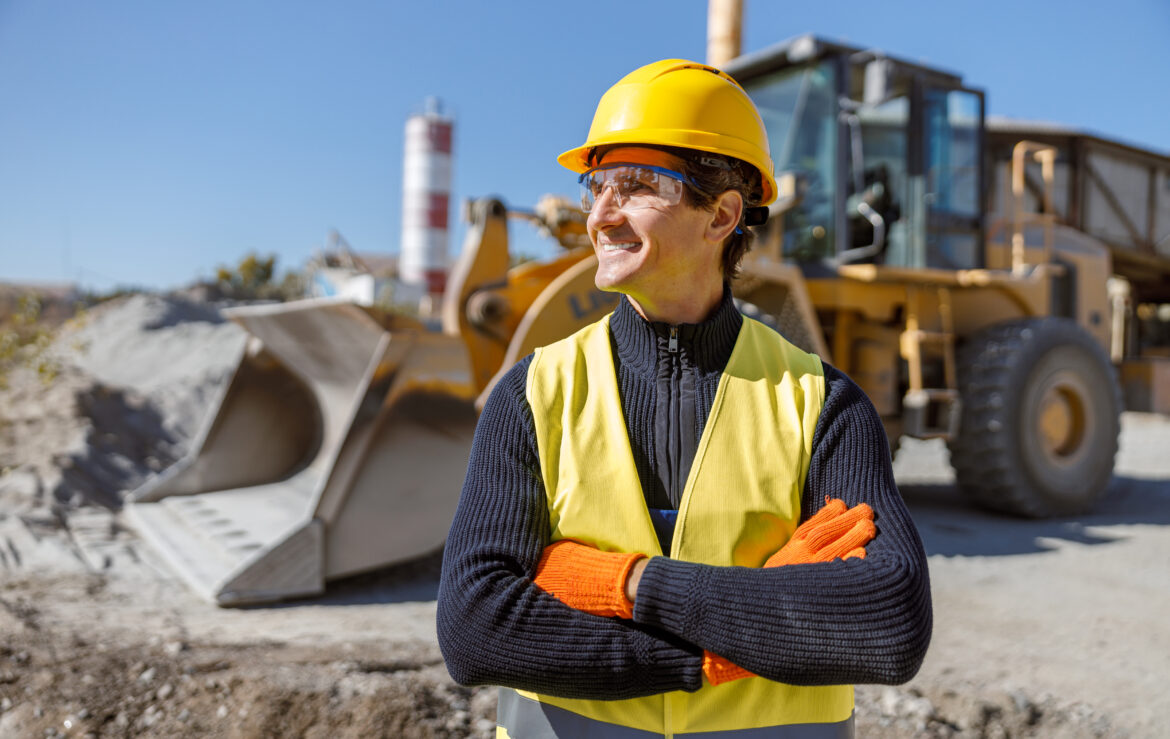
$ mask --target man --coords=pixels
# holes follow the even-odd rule
[[[438,634],[448,669],[460,684],[500,684],[499,735],[513,737],[852,736],[853,682],[903,683],[918,670],[930,638],[931,616],[925,552],[894,484],[884,430],[870,402],[847,377],[735,311],[728,284],[751,241],[746,227],[776,195],[764,124],[744,91],[722,71],[691,62],[667,59],[632,72],[602,96],[586,143],[558,159],[580,175],[589,233],[598,259],[597,286],[626,296],[608,318],[524,359],[501,380],[486,404],[473,445],[466,482],[445,551],[438,606]]]

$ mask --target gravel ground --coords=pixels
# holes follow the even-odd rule
[[[940,445],[908,441],[895,466],[899,484],[922,535],[930,560],[935,622],[934,637],[923,668],[906,689],[930,697],[938,707],[948,705],[948,696],[973,696],[1010,706],[1026,697],[1025,708],[1012,714],[1028,716],[1039,708],[1037,733],[987,734],[1014,736],[1114,736],[1159,737],[1170,699],[1164,685],[1170,674],[1170,634],[1164,613],[1170,605],[1170,497],[1170,419],[1129,413],[1124,415],[1121,448],[1109,494],[1091,515],[1043,521],[1016,520],[972,510],[956,491]]]
[[[177,301],[135,298],[92,318],[88,328],[76,329],[63,351],[116,338],[120,350],[92,350],[66,363],[59,384],[39,388],[17,377],[0,398],[0,550],[0,737],[87,736],[285,736],[492,737],[495,690],[455,687],[442,665],[433,630],[439,556],[332,585],[323,597],[269,607],[225,610],[200,601],[175,579],[111,508],[149,473],[182,453],[240,340],[238,332],[204,309]],[[904,687],[859,686],[857,694],[859,737],[1158,737],[1170,704],[1170,631],[1165,627],[1170,588],[1170,419],[1126,413],[1117,470],[1108,499],[1089,516],[1035,522],[975,512],[957,495],[942,445],[905,440],[894,469],[929,553],[936,620],[933,642],[920,674]]]

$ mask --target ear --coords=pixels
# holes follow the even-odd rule
[[[734,231],[740,222],[744,206],[741,194],[734,190],[727,190],[716,198],[708,225],[706,236],[712,242],[723,244]]]

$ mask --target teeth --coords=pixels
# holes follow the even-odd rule
[[[620,243],[609,243],[603,244],[603,250],[608,252],[609,251],[626,250],[634,248],[640,245],[640,242],[624,242]]]

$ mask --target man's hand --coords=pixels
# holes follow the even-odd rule
[[[631,572],[645,555],[638,553],[623,553],[603,552],[593,547],[571,540],[565,539],[546,547],[539,562],[534,580],[536,585],[571,607],[597,616],[629,618],[633,617],[632,594],[627,587]],[[636,581],[632,587],[636,590]]]
[[[828,562],[838,558],[865,558],[865,547],[876,535],[871,506],[862,503],[849,510],[841,499],[831,499],[819,512],[797,528],[789,541],[766,561],[764,567],[771,567],[818,562]],[[704,651],[703,673],[712,686],[755,675],[749,671],[718,655]]]
[[[871,506],[863,503],[849,509],[841,499],[832,499],[816,514],[797,528],[788,542],[765,562],[764,566],[768,567],[819,562],[828,562],[838,558],[865,558],[865,547],[876,535]]]

